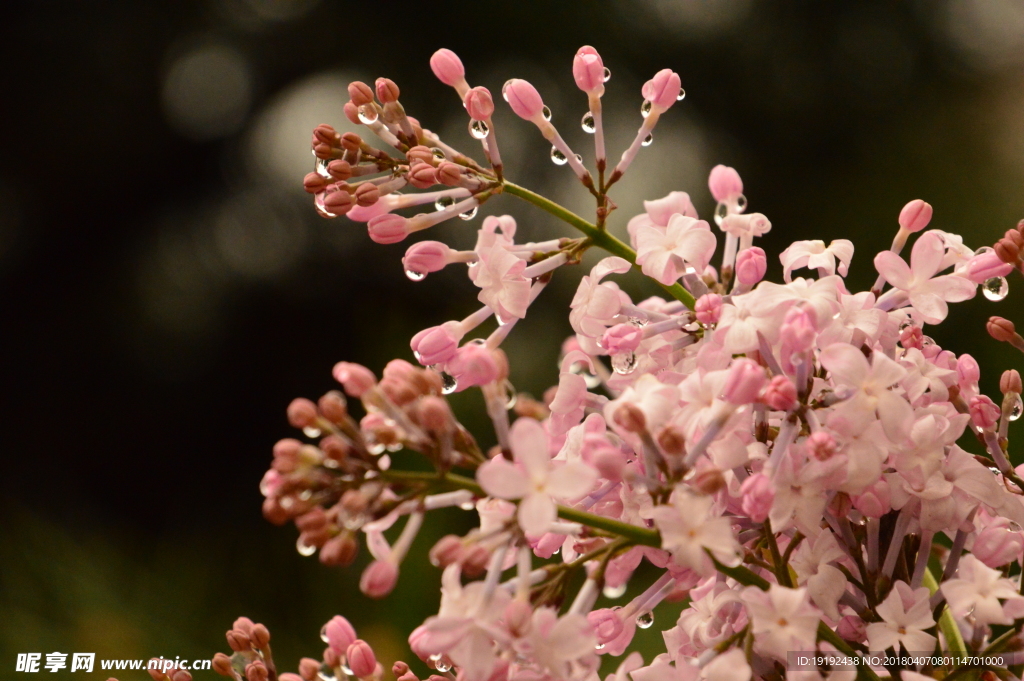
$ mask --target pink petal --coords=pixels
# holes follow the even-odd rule
[[[534,493],[525,498],[520,502],[517,515],[520,526],[527,535],[538,536],[544,534],[552,522],[556,521],[557,515],[555,505],[547,495],[542,493]]]
[[[903,290],[908,290],[912,287],[913,275],[909,266],[900,256],[890,251],[884,251],[877,254],[874,260],[876,270],[884,277],[887,282],[896,288]]]
[[[508,499],[517,499],[526,495],[530,489],[529,481],[523,473],[502,456],[498,456],[481,465],[478,469],[476,475],[477,481],[488,495],[499,498]]]
[[[515,460],[523,465],[531,479],[545,478],[550,467],[551,456],[550,455],[547,435],[539,422],[531,418],[519,418],[512,426],[510,432],[510,444]]]
[[[581,497],[592,489],[597,479],[597,474],[591,467],[579,461],[571,461],[555,469],[549,474],[545,490],[556,497],[568,500],[574,500]]]
[[[939,271],[945,252],[943,240],[937,233],[930,231],[920,236],[912,248],[910,268],[918,281],[923,281],[929,279]]]
[[[824,349],[820,356],[820,362],[833,376],[834,380],[838,383],[854,387],[859,386],[863,384],[869,372],[869,366],[867,360],[859,350],[851,345],[843,343],[835,343]]]

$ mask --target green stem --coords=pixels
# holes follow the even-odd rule
[[[945,637],[951,654],[956,655],[963,656],[967,654],[967,649],[958,627],[953,619],[947,604],[943,609],[942,613],[939,617],[938,625]],[[934,576],[930,568],[925,570],[923,577],[923,585],[929,589],[930,595],[938,591],[939,585]]]
[[[606,230],[600,228],[558,204],[538,194],[506,180],[502,185],[503,192],[516,196],[537,206],[573,226],[590,238],[593,244],[616,256],[623,258],[636,267],[636,252],[625,243],[613,236]],[[670,295],[690,309],[694,307],[695,299],[681,284],[675,283],[670,286],[661,285]]]
[[[823,622],[819,622],[817,633],[819,640],[824,640],[828,642],[841,652],[848,656],[861,656],[851,646],[834,632],[830,627]],[[880,681],[878,676],[866,662],[856,665],[857,679],[875,681]]]

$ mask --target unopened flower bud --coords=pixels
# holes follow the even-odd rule
[[[657,442],[663,453],[669,456],[677,456],[682,455],[685,450],[685,438],[682,432],[677,428],[671,425],[664,428],[657,436]]]
[[[723,489],[726,485],[726,481],[720,469],[709,467],[696,471],[690,481],[691,486],[701,494],[712,495]]]
[[[697,299],[694,310],[696,319],[703,324],[708,325],[716,324],[720,319],[722,307],[722,300],[721,295],[710,293],[704,295]]]
[[[918,199],[906,204],[901,211],[898,220],[900,227],[905,230],[912,233],[921,231],[929,224],[932,218],[933,210],[932,206],[922,200]]]
[[[971,398],[969,405],[969,411],[973,424],[980,429],[984,430],[992,428],[999,420],[1001,413],[1000,407],[993,402],[990,398],[984,395],[978,395]]]
[[[256,660],[246,665],[245,670],[245,675],[246,681],[267,681],[269,674],[268,670],[264,663],[260,660]]]
[[[409,665],[403,661],[395,661],[392,668],[392,672],[395,677],[399,677],[410,671]]]
[[[446,363],[445,370],[457,380],[459,390],[495,382],[499,377],[502,370],[495,352],[485,346],[473,343],[468,343],[457,350],[454,356]]]
[[[762,473],[755,473],[747,478],[742,484],[740,490],[742,499],[741,506],[743,512],[749,516],[752,521],[760,523],[767,519],[774,499],[774,488],[771,480]]]
[[[327,191],[323,199],[324,207],[328,212],[336,215],[344,215],[355,205],[355,201],[352,195],[347,191],[331,187]]]
[[[891,493],[888,483],[883,479],[877,481],[868,487],[859,495],[853,499],[853,506],[866,517],[873,518],[879,518],[886,514],[891,508]]]
[[[376,560],[369,564],[362,574],[360,581],[360,590],[370,598],[380,599],[388,595],[395,587],[398,577],[398,567],[389,561]]]
[[[211,666],[213,671],[218,674],[230,678],[234,678],[234,673],[230,657],[223,653],[217,652],[212,660]]]
[[[724,399],[734,404],[748,404],[756,401],[768,380],[763,368],[753,361],[747,358],[740,358],[733,361],[726,379],[722,394]]]
[[[312,658],[302,658],[299,663],[299,674],[304,681],[317,681],[321,665],[320,661]]]
[[[409,220],[401,216],[389,213],[372,218],[367,224],[370,238],[376,243],[385,245],[399,243],[409,235]]]
[[[354,81],[348,85],[348,92],[350,99],[357,107],[370,104],[374,101],[374,91],[366,84],[359,81]]]
[[[1003,277],[1013,271],[1013,265],[1002,260],[995,252],[987,252],[973,256],[968,262],[965,269],[966,278],[977,284],[982,284],[993,277]]]
[[[624,402],[614,411],[613,416],[614,423],[624,431],[634,433],[642,433],[646,428],[646,418],[643,411],[636,405],[630,402]]]
[[[359,107],[349,100],[343,106],[343,113],[350,122],[355,125],[361,125],[362,123],[359,116]]]
[[[762,280],[767,270],[767,258],[764,250],[758,247],[751,247],[743,250],[737,256],[735,269],[737,280],[741,285],[751,287]]]
[[[419,189],[426,189],[438,183],[437,178],[436,170],[431,164],[417,161],[412,164],[407,177],[410,184]]]
[[[958,356],[956,369],[959,383],[963,386],[969,384],[976,384],[980,379],[981,374],[979,363],[970,355],[965,353]]]
[[[253,626],[250,636],[253,647],[257,649],[263,649],[270,643],[270,633],[266,626],[261,623],[258,623]]]
[[[341,567],[350,565],[357,556],[359,544],[349,532],[343,532],[327,541],[321,548],[318,557],[321,563],[328,566]]]
[[[383,104],[390,104],[398,101],[400,93],[400,91],[396,83],[390,79],[386,78],[378,78],[375,83],[375,89],[378,100]]]
[[[303,428],[313,426],[316,424],[318,417],[316,405],[312,401],[305,398],[295,398],[289,405],[287,409],[287,415],[289,423],[294,427],[299,428]]]
[[[439,396],[424,396],[417,405],[417,418],[419,425],[429,432],[434,433],[440,433],[451,432],[455,427],[455,420],[447,400]]]
[[[227,643],[232,650],[236,652],[248,651],[251,648],[249,636],[245,633],[236,629],[232,629],[227,631],[225,635]]]
[[[491,558],[491,554],[484,545],[476,544],[464,551],[462,562],[462,572],[468,577],[475,577],[483,574],[486,570]]]
[[[332,390],[324,394],[318,401],[317,406],[319,411],[322,416],[333,423],[339,424],[344,422],[347,417],[347,403],[342,393],[336,390]]]
[[[357,639],[351,644],[347,648],[346,656],[348,665],[354,675],[360,678],[366,678],[372,676],[377,666],[377,661],[374,653],[371,647],[363,640]]]
[[[824,461],[829,459],[836,453],[837,445],[834,438],[828,433],[824,431],[819,431],[811,434],[808,438],[806,442],[808,450],[811,456],[820,461]]]
[[[1016,265],[1020,257],[1020,247],[1012,240],[1004,237],[1000,239],[995,243],[993,248],[996,255],[1000,260],[1011,265]]]
[[[352,174],[351,166],[349,162],[341,159],[335,159],[330,162],[327,167],[328,172],[335,181],[345,181],[351,178]]]
[[[359,134],[352,132],[346,132],[341,136],[340,141],[341,145],[346,151],[353,152],[357,151],[360,149],[363,142]]]
[[[990,336],[996,340],[1002,342],[1007,342],[1012,340],[1016,336],[1015,326],[1013,322],[1007,319],[996,316],[991,316],[986,325],[986,329]]]
[[[422,145],[418,145],[413,147],[406,152],[406,158],[409,164],[411,165],[416,162],[420,162],[434,165],[435,161],[433,154],[430,148]]]
[[[316,194],[326,190],[326,188],[330,182],[330,180],[315,172],[311,172],[306,175],[303,180],[303,186],[305,191],[310,194]]]
[[[837,492],[828,503],[827,509],[834,517],[841,518],[847,517],[853,507],[852,498],[844,492]]]
[[[788,411],[794,408],[798,405],[796,387],[789,378],[783,375],[775,375],[768,383],[762,396],[762,400],[770,409],[778,411]]]
[[[605,71],[602,59],[596,50],[590,46],[585,46],[580,48],[574,58],[573,65],[573,76],[578,87],[584,92],[602,94],[604,90]]]
[[[459,561],[463,553],[463,547],[461,539],[454,535],[446,535],[439,540],[431,549],[429,553],[429,559],[432,564],[440,568],[444,568]]]
[[[431,327],[423,330],[414,335],[410,342],[410,346],[416,358],[422,365],[427,366],[446,362],[454,357],[459,350],[459,342],[462,338],[461,328],[458,322],[449,322],[439,326]]]
[[[278,673],[278,681],[303,681],[302,677],[297,674],[289,672],[283,673]]]
[[[422,241],[414,244],[408,248],[402,262],[405,271],[421,275],[439,271],[445,267],[453,250],[442,242],[434,241]]]
[[[376,378],[370,370],[358,364],[346,362],[339,362],[334,367],[332,373],[335,380],[342,384],[345,391],[350,397],[361,398],[365,393],[376,385]]]
[[[611,609],[605,608],[591,611],[587,616],[588,621],[593,629],[599,645],[607,644],[620,636],[623,630],[623,622],[617,613]]]
[[[436,175],[438,183],[448,186],[454,187],[459,185],[462,180],[463,172],[462,167],[455,163],[447,161],[439,163],[436,171]]]
[[[380,191],[378,187],[371,183],[365,182],[358,185],[352,196],[358,206],[363,207],[371,206],[378,202],[380,195]]]
[[[275,498],[269,497],[264,500],[262,507],[262,511],[264,518],[273,524],[278,525],[283,525],[289,520],[290,516],[289,512],[281,506],[279,501]]]
[[[302,532],[310,532],[319,530],[323,528],[327,525],[327,515],[322,506],[317,506],[309,511],[295,518],[296,527]]]
[[[526,120],[536,122],[544,107],[543,100],[534,86],[525,80],[519,79],[511,79],[505,86],[503,92],[510,106],[517,115]]]
[[[485,120],[490,118],[494,111],[494,105],[492,96],[488,89],[482,86],[478,86],[471,89],[467,92],[464,101],[464,105],[470,117],[475,120]]]
[[[641,329],[631,324],[618,324],[607,329],[602,339],[601,344],[610,355],[636,351],[643,337],[643,333]]]
[[[711,171],[709,177],[709,189],[714,199],[721,203],[731,203],[743,193],[743,183],[737,171],[733,168],[723,165],[717,165]]]
[[[662,69],[652,79],[646,82],[642,88],[642,94],[645,99],[651,102],[652,108],[657,111],[665,111],[677,102],[681,87],[681,83],[679,75],[669,69]]]
[[[1013,532],[1003,527],[989,526],[981,530],[975,538],[971,552],[979,560],[990,568],[999,568],[1019,558],[1024,550],[1024,539],[1020,532]]]
[[[1010,369],[1003,372],[1000,379],[1000,391],[1004,394],[1011,393],[1022,394],[1022,381],[1018,370]]]
[[[450,86],[454,86],[465,80],[465,69],[459,57],[451,50],[442,48],[436,51],[432,56],[430,60],[430,65],[433,72],[438,79],[445,84]]]
[[[855,615],[848,615],[841,618],[839,623],[836,629],[836,633],[846,641],[861,642],[866,638],[866,624],[861,618]]]

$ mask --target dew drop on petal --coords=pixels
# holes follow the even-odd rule
[[[479,140],[486,139],[490,133],[489,126],[483,120],[471,120],[469,126],[469,131],[472,137]]]
[[[431,151],[435,159],[440,160],[438,161],[445,160],[447,158],[444,151],[438,147],[432,147]]]
[[[549,121],[551,120],[552,114],[551,109],[545,105],[542,109],[541,113],[544,120]]]
[[[473,206],[472,208],[464,212],[459,214],[459,218],[463,220],[471,220],[477,216],[478,212],[478,206]]]
[[[1005,277],[993,277],[985,281],[982,286],[983,294],[988,300],[996,302],[1001,301],[1006,298],[1008,291],[1008,283]]]
[[[605,585],[602,591],[603,596],[610,599],[617,599],[621,597],[625,594],[627,588],[625,584],[616,586]]]
[[[680,90],[677,96],[677,101],[681,101],[685,98],[686,94],[685,90],[681,87]]]
[[[638,628],[643,629],[648,629],[653,625],[654,621],[653,613],[648,611],[641,613],[636,616],[635,622]]]
[[[422,281],[427,275],[424,273],[411,270],[406,270],[405,273],[408,279],[415,282]]]
[[[307,557],[313,555],[316,551],[316,547],[310,544],[304,542],[300,535],[296,543],[296,548],[298,552],[301,556]]]
[[[632,373],[637,367],[638,362],[636,354],[631,351],[613,355],[611,359],[611,365],[616,374],[625,375]]]
[[[456,378],[445,372],[441,372],[440,374],[442,381],[442,393],[446,395],[455,392],[458,386],[458,383]]]
[[[370,125],[376,123],[378,119],[378,114],[376,108],[373,104],[366,104],[358,108],[358,118],[360,122],[366,125]]]
[[[1024,401],[1022,401],[1022,397],[1018,395],[1015,402],[1007,418],[1011,421],[1015,421],[1019,419],[1024,411]]]
[[[310,438],[317,438],[322,434],[320,429],[311,426],[307,426],[302,429],[304,434],[305,435]]]
[[[591,111],[588,111],[583,117],[581,121],[581,126],[584,132],[591,134],[596,133],[596,121]]]
[[[641,144],[645,147],[650,146],[653,141],[653,136],[652,134],[648,134],[642,142]]]
[[[560,166],[567,164],[567,159],[565,155],[559,150],[553,146],[550,153],[550,156],[553,163]]]
[[[721,226],[729,213],[729,206],[724,202],[719,202],[716,207],[714,215],[714,219],[717,225]]]
[[[609,68],[605,66],[603,76],[603,82],[607,82],[610,80],[611,76],[611,72]]]
[[[649,100],[644,100],[641,106],[641,113],[644,118],[648,117],[652,110],[652,102]]]
[[[448,207],[455,204],[455,199],[449,196],[442,196],[437,199],[434,204],[436,210],[439,211],[443,210]]]

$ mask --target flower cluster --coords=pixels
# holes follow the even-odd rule
[[[525,80],[509,80],[501,95],[517,115],[538,127],[556,164],[567,166],[596,200],[593,223],[504,178],[488,89],[469,85],[460,59],[443,49],[430,59],[434,74],[458,94],[489,163],[479,164],[406,115],[392,80],[351,84],[345,114],[393,148],[385,152],[358,136],[321,125],[313,133],[316,168],[304,181],[321,215],[365,222],[372,240],[389,245],[450,218],[473,219],[482,203],[501,193],[519,197],[579,229],[583,237],[517,244],[515,221],[507,215],[484,218],[473,250],[457,251],[435,240],[409,246],[402,267],[413,281],[450,265],[465,266],[482,307],[460,320],[425,329],[411,339],[412,362],[395,358],[378,377],[363,366],[342,362],[333,371],[343,390],[290,404],[287,417],[310,441],[281,440],[262,484],[267,519],[299,527],[298,551],[331,564],[350,564],[362,542],[373,556],[359,587],[372,598],[388,595],[427,512],[454,505],[479,516],[479,528],[438,541],[429,555],[441,572],[441,606],[408,639],[413,653],[437,671],[429,678],[474,681],[596,679],[603,656],[620,657],[614,681],[862,678],[964,675],[969,668],[877,667],[789,669],[786,655],[799,651],[991,654],[1017,646],[1024,619],[1020,564],[1024,550],[1024,481],[1007,459],[1008,427],[1021,413],[1021,377],[1013,369],[1003,373],[997,400],[980,392],[980,366],[970,355],[939,347],[926,332],[948,316],[948,303],[1006,296],[1006,275],[1022,266],[1024,222],[991,246],[973,250],[956,234],[929,228],[933,207],[917,199],[902,209],[892,247],[872,259],[878,278],[871,290],[852,292],[845,285],[855,248],[849,240],[795,242],[782,252],[783,282],[765,281],[768,255],[753,243],[773,227],[767,216],[749,211],[739,173],[722,165],[710,170],[713,221],[702,220],[685,191],[644,203],[644,212],[627,221],[628,244],[611,235],[606,222],[616,207],[608,192],[648,143],[659,117],[684,96],[677,73],[663,69],[643,86],[640,131],[614,167],[608,166],[600,104],[610,73],[593,47],[576,53],[572,75],[590,103],[582,127],[595,136],[593,174],[559,134],[538,91]],[[568,313],[574,335],[565,341],[556,384],[539,400],[513,393],[503,345],[553,275],[596,246],[611,253],[582,277]],[[300,679],[381,678],[382,668],[345,619],[338,616],[324,627],[324,658],[300,663]],[[234,657],[217,656],[217,671],[236,680],[294,679],[273,670],[266,629],[242,618],[227,635]],[[498,445],[486,452],[456,419],[444,395],[476,387],[482,391]],[[648,661],[628,652],[637,628],[651,627],[659,602],[687,598],[689,607],[663,630],[666,652]],[[661,284],[667,296],[634,301],[616,281],[637,271]],[[657,576],[627,603],[613,607],[645,560]],[[992,318],[990,335],[1024,350],[1024,340],[1006,319]],[[393,669],[399,681],[419,681],[406,663]],[[420,205],[437,208],[408,217],[396,211]],[[498,325],[487,335],[475,333],[493,315]]]

